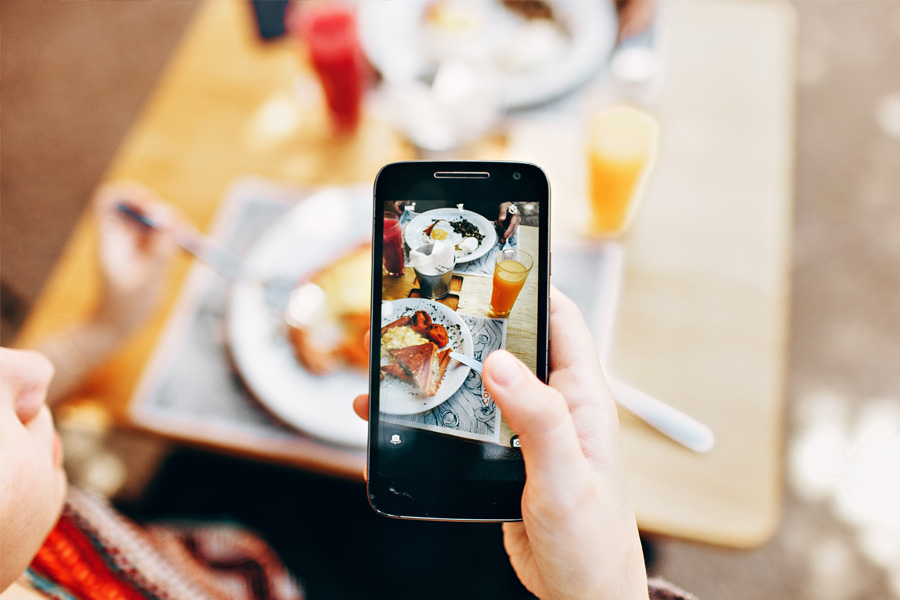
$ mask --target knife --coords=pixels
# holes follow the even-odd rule
[[[460,353],[454,352],[450,352],[450,357],[467,366],[471,368],[481,375],[482,372],[482,363],[472,358]]]

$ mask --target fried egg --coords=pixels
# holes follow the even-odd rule
[[[434,225],[431,231],[430,238],[435,241],[442,241],[447,240],[454,241],[454,238],[460,236],[453,229],[450,223],[444,220],[439,220]]]

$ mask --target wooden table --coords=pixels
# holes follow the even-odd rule
[[[718,436],[715,450],[698,456],[673,444],[626,414],[621,415],[624,446],[639,524],[646,531],[735,547],[751,547],[771,537],[778,523],[781,489],[781,451],[791,215],[794,21],[790,9],[781,2],[686,0],[671,3],[667,82],[658,109],[663,135],[659,161],[640,214],[626,243],[625,277],[610,368],[619,376],[708,423]],[[339,184],[371,180],[382,163],[412,157],[411,149],[387,126],[367,117],[358,136],[339,143],[320,130],[324,120],[320,100],[295,101],[294,81],[306,77],[289,42],[263,46],[254,41],[245,1],[211,0],[202,8],[147,106],[123,143],[105,178],[140,180],[180,207],[186,218],[207,229],[231,180],[245,172],[295,184]],[[16,343],[25,346],[87,314],[96,300],[95,227],[87,214],[75,231]],[[105,403],[120,423],[128,423],[127,403],[167,321],[189,265],[184,257],[171,280],[163,310],[78,395]],[[583,193],[582,147],[552,128],[542,130],[538,145],[513,139],[507,157],[530,158],[545,167],[553,181],[555,241],[563,241]],[[335,474],[356,475],[363,459],[305,439],[301,446],[271,454],[258,447],[255,454],[323,470],[333,461]],[[181,431],[171,436],[235,451],[233,447]]]

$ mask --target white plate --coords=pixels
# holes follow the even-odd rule
[[[517,72],[497,70],[491,74],[499,83],[503,105],[511,110],[541,104],[578,88],[598,72],[612,51],[616,36],[616,17],[611,1],[583,1],[550,0],[553,10],[570,33],[569,43],[558,60],[534,69]],[[364,1],[359,3],[359,30],[362,46],[369,59],[389,81],[404,82],[427,78],[435,70],[420,44],[424,12],[435,0],[406,0],[402,2]],[[476,55],[486,54],[474,47],[479,44],[487,48],[495,46],[499,38],[515,29],[509,14],[497,0],[468,0],[474,10],[483,15],[487,22],[483,26],[484,34],[476,39],[477,44],[469,44]]]
[[[310,373],[297,362],[288,339],[283,313],[268,305],[264,286],[257,282],[275,279],[294,282],[315,271],[345,250],[353,247],[371,235],[372,217],[371,187],[328,189],[306,198],[264,233],[245,256],[248,269],[254,277],[233,287],[227,322],[228,341],[237,367],[251,391],[264,406],[285,422],[311,435],[341,445],[364,448],[367,441],[367,425],[353,412],[352,401],[356,396],[367,391],[367,374],[347,371],[321,376]]]
[[[404,238],[408,247],[412,250],[434,241],[423,232],[436,220],[454,221],[462,217],[476,226],[484,237],[479,246],[472,252],[456,259],[457,263],[467,263],[482,257],[497,243],[497,236],[493,223],[480,214],[467,210],[460,211],[456,208],[442,208],[421,213],[410,221],[406,226]]]
[[[451,359],[436,394],[430,397],[426,396],[413,384],[386,374],[381,382],[380,411],[384,413],[402,415],[418,414],[434,408],[450,398],[461,387],[471,368]],[[473,355],[474,345],[469,328],[457,313],[443,304],[431,300],[411,298],[382,302],[382,327],[404,316],[409,316],[420,310],[427,312],[434,322],[444,326],[447,330],[450,340],[449,346],[455,351],[469,356]],[[382,359],[382,364],[388,364],[387,359]]]

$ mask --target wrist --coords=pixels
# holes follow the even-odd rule
[[[67,330],[60,332],[45,340],[38,348],[54,365],[55,374],[48,393],[48,404],[52,406],[71,393],[101,364],[111,355],[124,339],[120,332],[104,323],[91,320],[79,324]]]
[[[141,318],[136,318],[127,311],[123,311],[120,307],[124,302],[115,302],[105,298],[100,303],[92,315],[85,321],[83,328],[90,329],[93,333],[110,342],[123,340],[136,330],[142,322]]]

